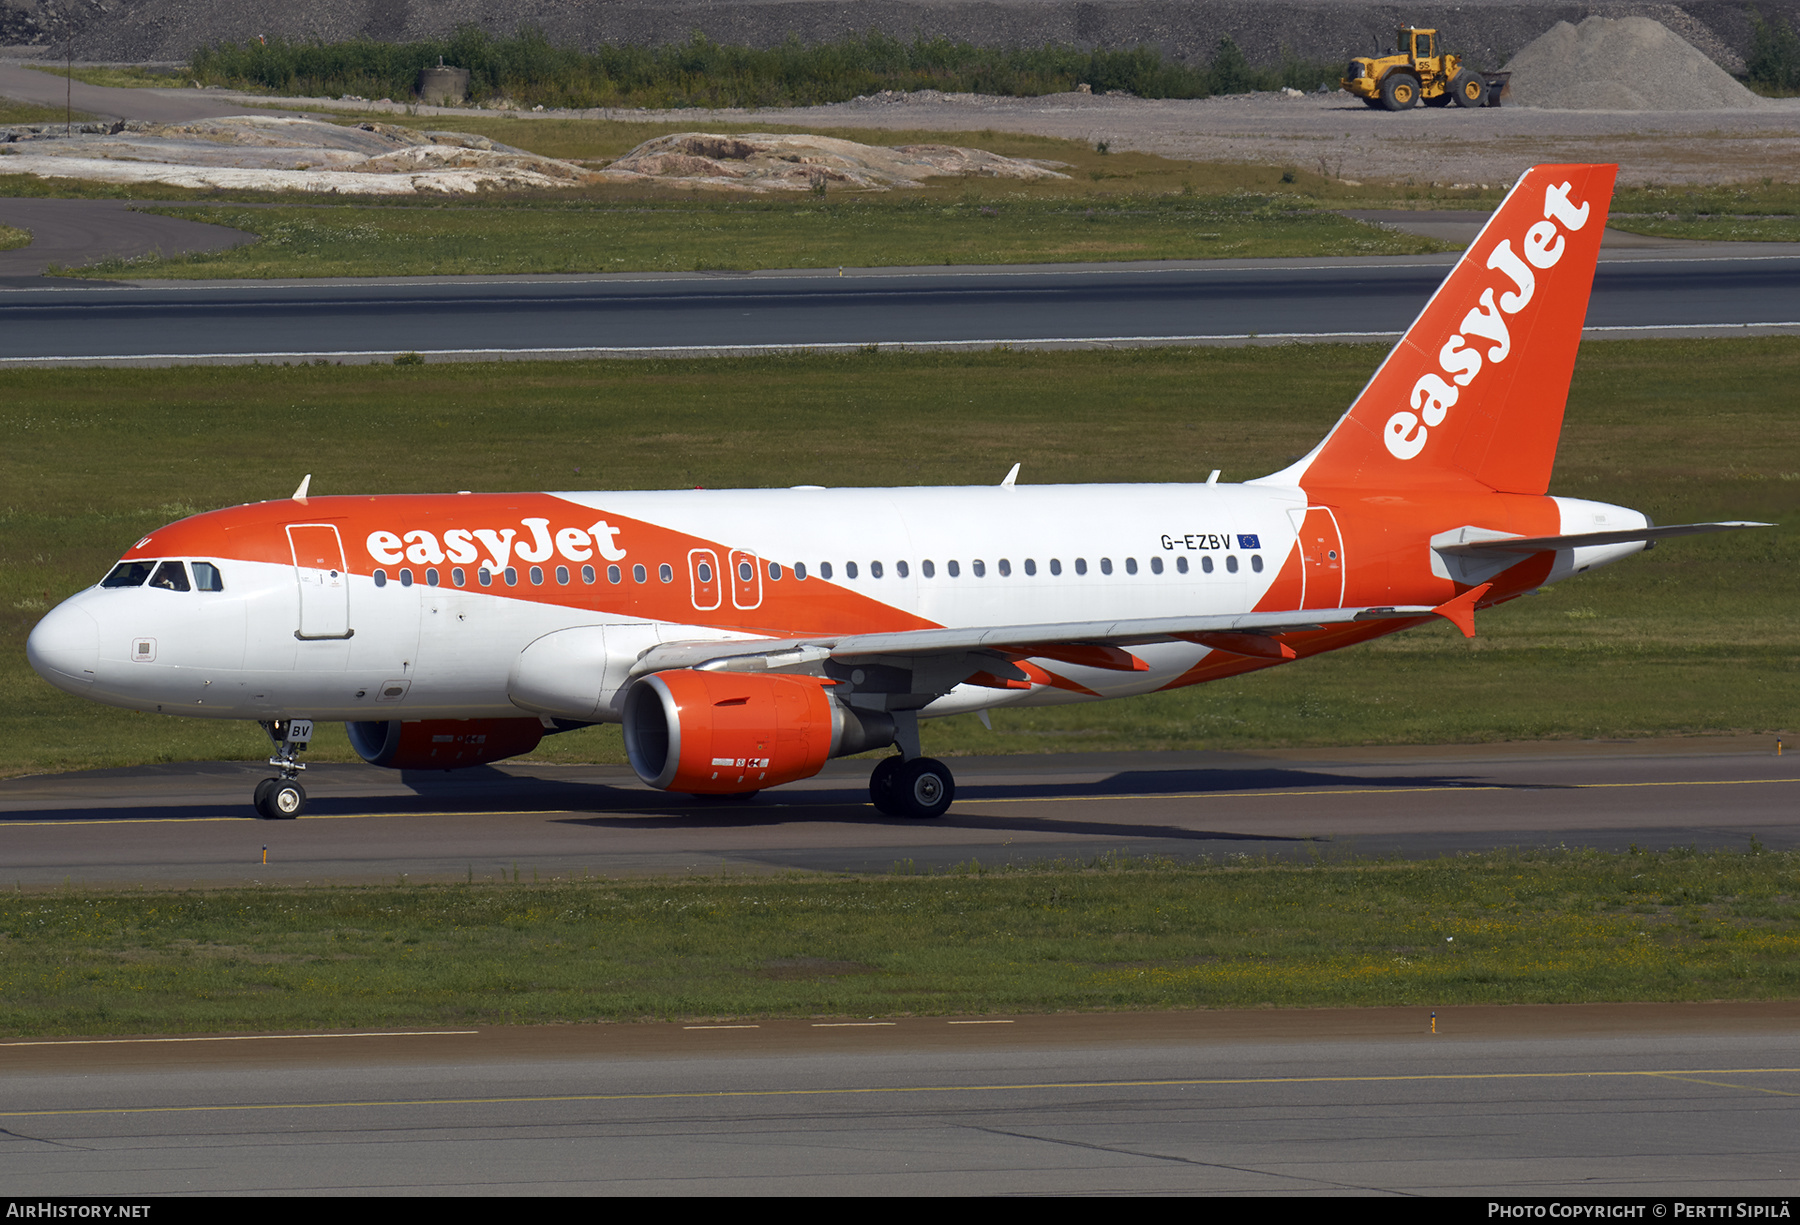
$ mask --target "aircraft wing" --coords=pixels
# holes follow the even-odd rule
[[[1193,616],[947,628],[778,639],[691,641],[661,644],[646,651],[631,670],[633,677],[664,670],[688,668],[733,671],[789,670],[830,661],[886,660],[989,653],[999,657],[1026,658],[1038,654],[1099,667],[1136,671],[1124,647],[1174,641],[1204,642],[1207,637],[1229,636],[1233,639],[1267,639],[1278,633],[1321,629],[1326,626],[1387,619],[1413,619],[1432,616],[1437,610],[1428,606],[1381,606]],[[1260,650],[1240,653],[1268,654]]]

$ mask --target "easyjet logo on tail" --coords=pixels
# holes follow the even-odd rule
[[[1440,372],[1427,372],[1416,381],[1409,396],[1410,407],[1391,414],[1382,434],[1387,451],[1400,460],[1414,459],[1426,446],[1430,430],[1442,425],[1464,389],[1470,387],[1485,365],[1504,363],[1512,350],[1508,319],[1530,304],[1536,288],[1536,272],[1551,269],[1562,258],[1567,243],[1563,231],[1579,232],[1589,220],[1590,204],[1570,202],[1571,182],[1546,187],[1542,220],[1530,225],[1520,237],[1521,253],[1514,250],[1512,236],[1502,240],[1487,258],[1486,268],[1501,273],[1508,281],[1483,289],[1476,304],[1463,318],[1460,331],[1445,342],[1438,355]]]

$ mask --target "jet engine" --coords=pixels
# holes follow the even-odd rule
[[[480,765],[532,751],[546,732],[541,719],[535,718],[347,722],[346,728],[352,747],[364,761],[374,765],[397,769],[450,769]]]
[[[821,678],[782,674],[678,670],[653,674],[634,683],[625,696],[623,730],[629,760],[641,779],[657,788],[699,794],[745,793],[816,775],[828,759],[881,747],[894,741],[894,721],[886,713],[854,710],[829,695],[833,683]]]

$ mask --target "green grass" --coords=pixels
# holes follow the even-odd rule
[[[28,245],[32,239],[30,232],[0,224],[0,251],[19,248]]]
[[[1800,990],[1800,918],[1793,853],[1622,854],[1538,852],[1489,854],[1423,863],[1320,862],[1298,867],[1240,860],[1202,867],[1101,862],[1036,870],[854,879],[783,878],[194,891],[85,892],[0,896],[0,1033],[14,1035],[252,1031],[794,1015],[856,1016],[1278,1006],[1419,1005],[1793,998]]]
[[[1080,82],[1099,92],[1122,90],[1144,97],[1187,98],[1290,87],[1309,89],[1338,79],[1339,63],[1303,63],[1285,55],[1279,68],[1253,69],[1229,38],[1220,39],[1204,68],[1165,61],[1153,47],[1084,50],[1062,44],[1000,49],[919,37],[909,44],[873,31],[808,46],[791,37],[779,46],[761,49],[715,43],[697,32],[686,42],[650,47],[604,43],[591,52],[551,44],[542,32],[524,25],[510,36],[495,37],[470,23],[448,37],[401,44],[362,38],[333,43],[272,40],[201,47],[192,53],[189,72],[205,83],[284,94],[414,98],[422,69],[445,63],[469,70],[469,94],[477,104],[503,101],[527,107],[769,107],[833,103],[887,89],[905,91],[924,89],[1020,96],[1072,91]]]
[[[46,106],[0,97],[0,125],[55,123],[63,122],[67,118],[75,122],[85,122],[93,117],[80,111],[71,113],[60,107]]]
[[[30,673],[22,651],[28,629],[53,603],[98,580],[127,546],[152,528],[199,510],[288,494],[307,471],[316,493],[476,490],[993,483],[1017,460],[1025,482],[1196,481],[1217,466],[1233,481],[1271,472],[1311,448],[1367,379],[1383,350],[1366,345],[1102,352],[801,356],[717,360],[5,371],[0,379],[0,714],[0,774],[174,760],[266,757],[266,742],[255,726],[127,713],[66,696]],[[1424,628],[1320,659],[1169,694],[1033,712],[997,710],[991,734],[972,717],[927,721],[924,744],[935,753],[1407,743],[1790,730],[1800,686],[1800,409],[1800,338],[1720,341],[1619,341],[1583,345],[1552,492],[1636,506],[1663,524],[1724,517],[1778,521],[1782,528],[1668,542],[1651,552],[1483,614],[1472,644],[1445,627]],[[546,739],[539,758],[619,761],[617,731],[597,729]],[[351,759],[334,724],[312,749],[313,759]]]
[[[255,278],[756,269],[850,266],[905,266],[1414,253],[1442,249],[1434,242],[1266,197],[1097,199],[1062,202],[1005,199],[1004,194],[970,184],[959,199],[795,202],[736,201],[601,208],[258,208],[158,209],[258,233],[262,241],[231,250],[174,257],[105,261],[83,270],[83,275],[141,278]]]
[[[1800,242],[1800,183],[1780,181],[1771,176],[1752,183],[1719,185],[1642,185],[1620,188],[1614,197],[1609,228],[1642,235],[1703,241]]]
[[[69,78],[89,85],[116,88],[178,88],[189,85],[194,75],[186,69],[145,67],[137,65],[102,65],[77,67],[70,69],[48,63],[26,65],[34,70],[58,77]]]

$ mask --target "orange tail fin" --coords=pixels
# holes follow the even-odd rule
[[[1398,489],[1475,483],[1500,492],[1542,494],[1547,489],[1617,168],[1612,165],[1549,165],[1534,167],[1522,177],[1338,424],[1310,456],[1265,482],[1325,488]]]

